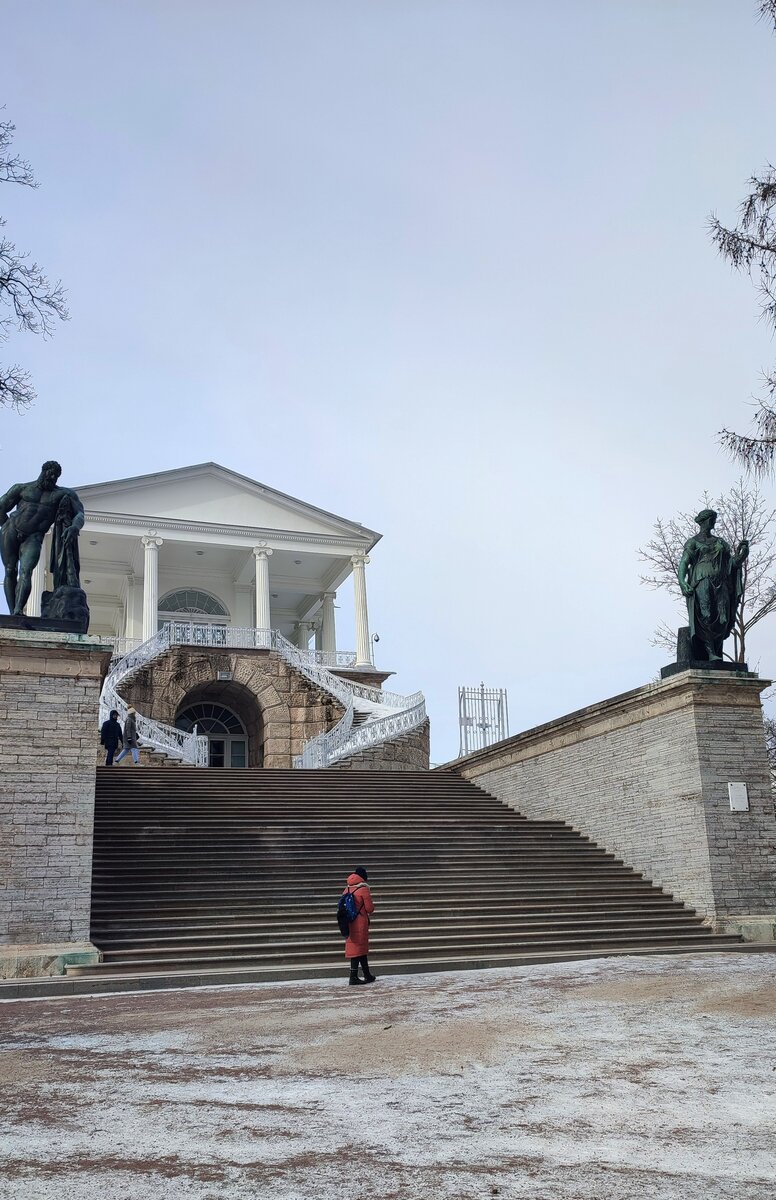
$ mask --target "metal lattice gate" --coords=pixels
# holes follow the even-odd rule
[[[509,736],[507,691],[504,689],[486,688],[483,682],[479,687],[459,687],[459,714],[460,742],[459,755],[463,756]]]

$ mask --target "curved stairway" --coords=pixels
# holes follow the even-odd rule
[[[95,967],[68,967],[68,976],[92,976],[95,983],[141,976],[144,987],[340,975],[345,969],[342,940],[335,922],[336,900],[348,872],[361,863],[367,865],[376,905],[371,962],[382,973],[494,966],[629,953],[696,951],[739,943],[737,936],[715,936],[696,914],[560,821],[528,820],[467,781],[451,773],[326,772],[291,770],[112,770],[98,769],[93,871],[92,940],[102,950],[103,962]]]
[[[421,726],[426,720],[425,700],[421,692],[406,696],[361,684],[337,675],[319,662],[317,654],[296,648],[276,630],[251,628],[215,627],[194,622],[174,622],[166,625],[147,641],[115,657],[104,683],[100,700],[100,723],[107,719],[111,710],[116,710],[123,726],[129,708],[121,693],[122,687],[147,666],[179,644],[222,649],[262,649],[278,653],[288,665],[317,687],[339,701],[344,710],[343,716],[334,728],[310,740],[294,763],[294,767],[323,768],[340,759],[395,739]],[[140,746],[174,761],[201,767],[208,766],[208,741],[194,730],[187,732],[137,713],[137,723]]]

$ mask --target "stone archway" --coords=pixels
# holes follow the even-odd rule
[[[246,765],[250,767],[261,767],[264,763],[264,724],[260,705],[255,694],[243,684],[232,680],[203,682],[190,689],[178,702],[175,720],[176,724],[203,709],[221,710],[234,716],[244,731],[247,741]],[[234,765],[228,760],[217,765]],[[231,730],[231,737],[236,733],[236,728]],[[224,732],[229,736],[228,725]]]
[[[121,694],[139,713],[171,725],[194,696],[223,697],[222,703],[236,713],[245,727],[249,738],[249,766],[288,769],[308,740],[336,725],[344,711],[336,699],[320,691],[275,653],[262,650],[234,650],[180,645],[150,663],[125,684]]]

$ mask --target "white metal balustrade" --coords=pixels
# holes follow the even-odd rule
[[[354,682],[331,673],[330,666],[349,667],[355,664],[356,656],[354,652],[327,652],[303,650],[293,646],[278,630],[225,626],[189,621],[171,621],[143,644],[131,645],[132,639],[114,639],[114,660],[102,690],[99,720],[105,720],[111,709],[116,709],[122,722],[126,719],[128,706],[119,693],[119,686],[176,644],[228,649],[263,649],[276,651],[289,666],[339,701],[345,710],[343,717],[333,729],[312,739],[294,761],[294,767],[325,767],[334,761],[392,739],[420,726],[426,718],[425,703],[421,692],[408,697]],[[188,733],[138,714],[138,735],[143,744],[184,762],[206,767],[208,758],[208,740],[194,732]],[[362,720],[354,726],[357,713]]]

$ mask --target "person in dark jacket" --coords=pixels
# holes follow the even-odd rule
[[[106,760],[105,765],[109,767],[113,765],[114,756],[119,745],[123,743],[123,737],[117,710],[111,710],[109,717],[101,726],[100,741],[106,752]]]
[[[374,911],[374,905],[367,882],[368,876],[365,867],[357,867],[348,878],[343,894],[349,892],[354,895],[358,912],[355,920],[351,922],[345,948],[345,954],[350,964],[349,985],[357,985],[374,982],[375,977],[370,971],[368,961],[370,916]],[[363,979],[358,976],[359,965],[363,973]]]
[[[139,746],[137,730],[136,713],[135,708],[131,707],[127,711],[127,715],[124,726],[123,737],[124,747],[116,760],[117,764],[121,762],[125,756],[131,752],[134,765],[138,765],[139,761]]]

